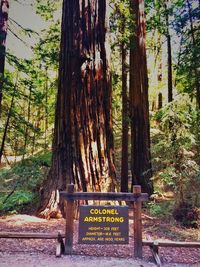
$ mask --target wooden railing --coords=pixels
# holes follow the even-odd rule
[[[56,249],[56,257],[60,257],[62,253],[63,255],[65,251],[65,249],[63,239],[65,236],[64,234],[58,233],[59,234],[51,233],[40,233],[32,232],[34,233],[26,232],[0,232],[0,238],[11,239],[49,239],[55,239],[57,240]]]
[[[57,239],[56,256],[60,256],[62,254],[68,254],[72,253],[73,245],[74,219],[75,206],[74,204],[75,200],[97,200],[128,201],[133,202],[134,220],[134,257],[142,258],[142,246],[148,246],[150,247],[155,260],[157,264],[157,266],[161,266],[161,262],[158,253],[159,247],[175,247],[196,248],[200,248],[200,242],[186,242],[166,241],[146,240],[142,240],[142,218],[141,216],[142,202],[148,200],[148,195],[144,193],[141,193],[141,186],[133,186],[133,193],[112,193],[74,192],[74,185],[67,185],[67,192],[60,192],[60,196],[65,199],[66,207],[66,225],[65,234],[57,233],[59,234],[51,233],[41,233],[19,232],[0,232],[0,238],[34,239]],[[63,238],[65,238],[65,243],[63,242]]]
[[[161,262],[159,255],[159,247],[177,247],[194,248],[200,248],[200,242],[193,242],[169,241],[165,241],[153,240],[155,241],[148,240],[144,240],[142,243],[143,246],[149,246],[151,250],[155,261],[158,267],[162,265]]]
[[[60,197],[66,199],[66,220],[65,243],[65,254],[72,254],[73,244],[74,220],[74,200],[98,200],[125,201],[133,202],[134,220],[134,256],[138,258],[142,258],[142,223],[141,212],[142,202],[148,200],[148,194],[144,193],[141,193],[141,186],[133,186],[133,193],[116,193],[84,192],[74,192],[74,186],[75,185],[71,184],[67,186],[67,192],[60,192]]]

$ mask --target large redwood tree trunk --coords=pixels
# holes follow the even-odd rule
[[[63,0],[63,11],[61,35],[61,47],[59,73],[59,80],[56,111],[54,139],[53,144],[53,154],[52,165],[47,182],[43,191],[43,195],[39,212],[41,216],[49,217],[56,216],[59,210],[58,204],[59,198],[58,190],[65,190],[67,184],[72,183],[76,184],[76,190],[83,191],[113,191],[115,186],[115,170],[113,156],[113,142],[111,108],[111,83],[110,70],[108,65],[107,40],[106,31],[107,27],[106,10],[106,0]]]
[[[9,1],[7,0],[1,0],[0,3],[0,115],[1,117],[2,105],[2,101],[3,91],[2,93],[3,87],[3,79],[5,64],[5,59],[6,45],[5,45],[7,33],[8,23],[8,19]]]
[[[152,173],[151,161],[150,146],[150,138],[149,115],[148,92],[148,86],[147,65],[146,58],[145,35],[144,0],[131,0],[131,9],[133,14],[134,20],[134,34],[133,34],[130,52],[130,101],[131,123],[131,167],[133,180],[132,183],[141,185],[143,191],[152,194],[153,192],[153,187],[151,179]]]

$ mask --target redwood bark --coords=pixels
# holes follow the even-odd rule
[[[122,70],[122,150],[121,169],[121,192],[128,192],[128,143],[129,145],[128,136],[129,127],[128,108],[128,104],[127,85],[127,65],[126,67],[127,50],[124,42],[122,42],[121,47]]]
[[[0,5],[0,115],[1,117],[2,107],[2,101],[3,91],[2,93],[3,87],[3,79],[4,73],[5,63],[6,41],[7,32],[8,24],[8,19],[9,1],[7,0],[1,0]]]
[[[51,217],[58,215],[59,209],[59,190],[66,190],[66,185],[73,182],[76,186],[76,190],[83,191],[113,191],[115,188],[115,171],[113,149],[112,118],[111,113],[111,80],[107,57],[107,37],[106,0],[63,0],[63,11],[61,31],[61,50],[60,55],[59,78],[53,146],[53,151],[52,166],[43,193],[40,210],[40,216]]]
[[[131,45],[130,52],[130,101],[131,123],[131,160],[132,180],[132,184],[137,184],[141,185],[143,191],[152,194],[153,192],[153,185],[151,180],[152,174],[151,160],[150,147],[150,137],[149,114],[148,89],[147,65],[146,58],[145,33],[144,1],[139,0],[131,0],[131,9],[133,13],[134,17],[134,32]]]

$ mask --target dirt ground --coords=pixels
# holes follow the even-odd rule
[[[138,261],[131,259],[127,259],[108,257],[103,257],[81,256],[76,255],[72,256],[62,256],[61,258],[57,258],[53,255],[38,253],[31,253],[26,254],[22,253],[8,254],[1,253],[0,256],[1,261],[0,262],[0,267],[8,267],[12,266],[19,267],[34,267],[38,266],[43,267],[55,267],[53,266],[60,267],[97,267],[95,266],[102,267],[128,267],[132,266],[136,267],[140,267],[142,266],[147,267],[156,266],[152,263],[148,263],[143,261]]]
[[[52,266],[61,267],[67,266],[68,267],[119,267],[117,266],[124,267],[151,267],[155,266],[150,249],[147,247],[143,247],[143,261],[134,260],[133,255],[134,248],[133,239],[133,226],[130,220],[130,240],[128,245],[88,245],[78,244],[77,237],[78,224],[76,221],[75,225],[74,246],[73,245],[74,255],[70,256],[63,256],[60,258],[55,258],[56,241],[48,240],[5,239],[0,239],[0,267],[6,267],[10,266],[17,267],[41,267],[45,266],[52,267]],[[0,217],[0,231],[29,232],[38,232],[53,233],[64,232],[65,226],[65,220],[61,219],[57,220],[46,220],[27,215],[11,215],[13,216]],[[186,267],[200,267],[200,249],[172,248],[160,248],[159,253],[163,266],[168,267],[179,266]],[[157,222],[146,222],[143,233],[143,237],[144,239],[150,236],[153,239],[167,239],[164,228],[158,231],[156,227]],[[172,237],[176,229],[170,229]]]
[[[12,266],[17,267],[48,267],[55,267],[53,266],[60,267],[97,267],[95,266],[101,267],[153,267],[157,266],[154,263],[140,260],[136,260],[131,258],[127,259],[122,258],[106,257],[82,256],[75,255],[69,256],[62,256],[61,258],[57,258],[53,255],[42,253],[24,253],[21,252],[17,253],[0,253],[0,267],[8,267]],[[200,263],[198,264],[168,263],[161,266],[166,267],[200,267]]]

